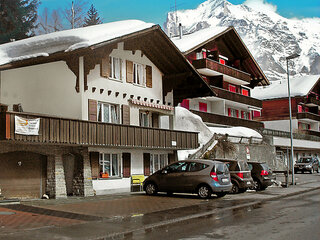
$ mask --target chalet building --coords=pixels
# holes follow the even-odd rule
[[[253,115],[260,112],[262,108],[262,101],[251,96],[251,89],[257,86],[265,86],[269,84],[268,80],[234,28],[232,27],[225,28],[221,27],[211,27],[194,33],[172,38],[173,41],[181,51],[208,83],[215,94],[209,97],[193,98],[183,99],[181,105],[202,117],[203,121],[212,126],[240,126],[257,129],[258,128],[263,128],[263,123],[253,120]]]
[[[302,156],[320,156],[320,75],[309,75],[309,76],[290,77],[291,104],[292,112],[292,122],[294,154],[294,158],[297,159]],[[273,81],[272,84],[266,87],[261,87],[255,88],[252,92],[253,97],[257,98],[263,101],[263,107],[260,115],[257,114],[254,119],[263,122],[266,128],[264,131],[266,135],[271,135],[273,143],[277,148],[279,157],[287,155],[287,149],[290,148],[290,130],[288,90],[287,80],[283,80],[279,81]]]
[[[198,148],[198,134],[194,132],[175,131],[173,125],[175,112],[174,108],[182,99],[213,95],[212,90],[166,35],[159,26],[135,20],[129,20],[58,32],[0,45],[0,189],[4,197],[39,198],[46,192],[50,197],[63,198],[69,195],[89,196],[117,191],[130,191],[131,176],[137,174],[146,176],[156,171],[167,163],[177,160],[177,150]]]

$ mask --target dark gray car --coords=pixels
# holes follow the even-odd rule
[[[167,166],[145,179],[143,187],[147,195],[153,195],[159,192],[167,192],[168,194],[177,193],[197,193],[200,198],[209,198],[213,192],[215,194],[219,197],[222,197],[231,190],[232,186],[229,171],[226,164],[217,161],[207,160],[188,160],[184,161],[178,161]]]
[[[312,173],[316,171],[319,173],[319,161],[317,158],[313,157],[301,157],[294,166],[294,170],[296,174],[299,171],[303,172],[301,173],[308,172]]]

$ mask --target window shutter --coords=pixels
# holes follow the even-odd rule
[[[126,81],[129,83],[133,83],[133,62],[128,60],[126,60]]]
[[[130,106],[128,105],[122,105],[122,124],[129,125],[130,125]]]
[[[241,111],[241,118],[244,119],[245,112],[243,111]]]
[[[144,174],[145,176],[149,176],[150,174],[150,153],[144,153],[143,156],[144,170]]]
[[[111,63],[110,65],[111,58],[108,56],[105,57],[101,59],[100,69],[100,73],[101,77],[106,77],[106,78],[110,77]]]
[[[236,110],[236,117],[239,118],[239,110]]]
[[[147,65],[146,68],[146,85],[147,87],[152,88],[152,67]]]
[[[93,121],[97,121],[97,102],[96,100],[88,99],[88,120]]]
[[[231,108],[228,108],[228,115],[230,118],[231,114]]]
[[[92,177],[93,178],[98,178],[100,177],[99,170],[100,169],[99,164],[99,152],[90,152],[91,171]]]
[[[129,178],[131,175],[131,154],[129,153],[124,153],[122,154],[123,162],[123,177],[125,178]]]
[[[181,107],[183,107],[187,109],[189,109],[189,100],[188,99],[184,99],[181,103],[181,105],[180,103]]]

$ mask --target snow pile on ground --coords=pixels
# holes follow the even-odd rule
[[[92,46],[96,44],[112,40],[117,38],[123,36],[146,29],[150,28],[155,25],[138,20],[125,20],[121,21],[108,23],[68,30],[46,34],[0,45],[0,65],[3,65],[12,62],[40,56],[47,56],[50,54],[63,51],[68,52],[82,48]]]
[[[251,138],[249,137],[259,138],[263,137],[256,131],[249,128],[241,127],[232,127],[228,128],[210,127],[206,126],[206,125],[198,115],[192,113],[188,110],[182,107],[175,107],[175,130],[188,131],[195,132],[199,132],[198,136],[200,145],[198,149],[190,150],[182,150],[178,151],[178,159],[181,160],[187,159],[189,155],[194,153],[210,140],[213,137],[214,133],[219,134],[228,134],[229,136],[244,137]]]

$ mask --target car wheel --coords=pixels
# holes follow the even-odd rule
[[[238,183],[232,182],[232,187],[231,191],[234,195],[235,194],[239,193],[239,186],[236,184]]]
[[[254,180],[255,190],[257,191],[261,191],[262,189],[262,183],[261,185],[260,181],[256,180]]]
[[[226,194],[227,193],[219,192],[221,193],[216,193],[217,197],[220,198],[224,197]]]
[[[157,194],[157,186],[153,183],[148,183],[145,188],[146,194],[149,195],[153,195]]]
[[[210,187],[209,187],[206,185],[201,185],[198,189],[198,195],[201,199],[205,199],[210,197],[212,192],[211,191]]]
[[[239,191],[237,192],[242,193],[246,192],[247,188],[239,188]]]

